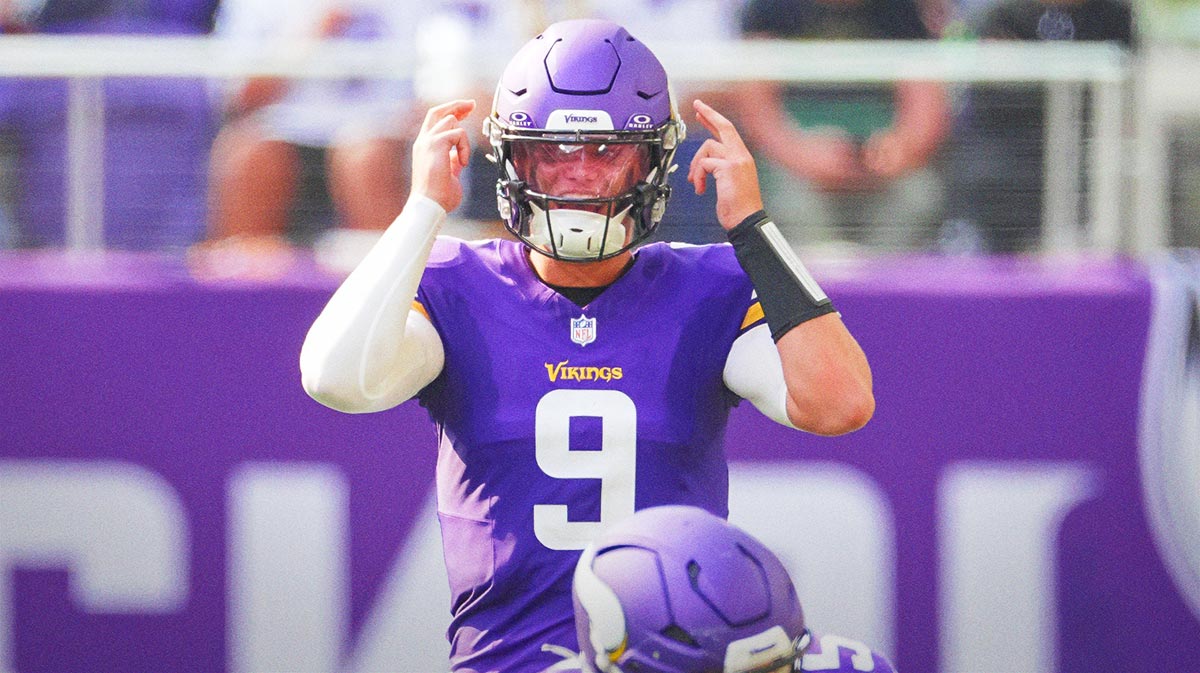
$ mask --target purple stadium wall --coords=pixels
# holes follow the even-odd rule
[[[430,502],[436,437],[425,413],[411,402],[392,412],[362,416],[341,415],[311,402],[299,385],[297,355],[306,330],[337,282],[314,273],[270,283],[205,284],[189,279],[177,262],[143,257],[77,258],[14,254],[0,257],[0,671],[120,673],[139,671],[443,671],[447,592]],[[745,405],[735,410],[729,435],[733,518],[767,540],[791,565],[811,623],[819,630],[860,638],[889,654],[902,671],[1060,673],[1200,671],[1200,622],[1189,602],[1200,540],[1162,539],[1178,528],[1151,524],[1143,458],[1139,457],[1139,408],[1155,298],[1148,269],[1132,262],[969,261],[919,259],[817,267],[818,274],[872,361],[878,405],[876,416],[864,430],[832,440],[786,431]]]

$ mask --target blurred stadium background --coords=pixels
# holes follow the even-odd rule
[[[387,671],[429,673],[445,669],[448,593],[433,502],[434,429],[417,405],[367,417],[342,416],[308,400],[299,386],[297,355],[307,326],[386,221],[359,226],[320,177],[327,155],[306,155],[280,229],[245,218],[217,193],[266,173],[237,173],[219,160],[241,138],[228,131],[261,108],[234,102],[254,81],[290,91],[325,87],[317,119],[346,113],[345,100],[388,100],[388,138],[411,139],[414,110],[456,95],[486,101],[507,56],[541,24],[561,17],[603,14],[624,23],[661,57],[683,102],[699,94],[728,112],[760,155],[767,201],[873,361],[879,410],[867,429],[835,440],[796,436],[739,407],[729,430],[733,518],[779,550],[793,571],[811,624],[872,643],[905,670],[947,673],[1155,673],[1200,670],[1200,261],[1200,1],[1121,2],[968,0],[848,1],[897,22],[915,17],[927,39],[768,37],[741,0],[615,0],[611,3],[455,0],[401,3],[391,30],[346,19],[374,7],[368,0],[279,4],[224,0],[0,0],[0,485],[0,673],[178,671]],[[782,165],[803,149],[748,130],[775,95],[794,121],[838,109],[857,119],[883,111],[883,129],[903,105],[891,92],[912,81],[932,86],[942,107],[925,118],[935,142],[904,174],[924,177],[872,205],[851,194],[818,229],[806,217],[852,189],[812,189]],[[491,170],[480,147],[468,172],[468,199],[445,232],[467,238],[498,235]],[[710,202],[678,187],[659,237],[696,243],[721,240]],[[752,3],[791,31],[803,2]],[[342,19],[319,40],[306,21],[332,7]],[[841,130],[831,136],[868,146],[871,130]],[[231,17],[258,11],[258,25],[240,29]],[[261,208],[268,195],[251,190],[243,202]]]

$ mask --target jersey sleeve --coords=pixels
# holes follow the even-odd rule
[[[795,428],[787,416],[787,388],[780,357],[756,294],[752,293],[737,335],[728,355],[723,373],[723,381],[730,391],[749,402],[764,415],[781,424]]]
[[[739,337],[758,326],[766,324],[764,312],[761,303],[758,299],[756,292],[751,295],[751,303],[744,314],[738,333]]]
[[[722,372],[722,381],[727,389],[738,398],[746,400],[767,417],[788,427],[793,427],[787,415],[787,388],[784,380],[781,360],[767,324],[762,306],[752,284],[738,262],[729,243],[707,246],[682,246],[698,260],[705,276],[715,278],[713,287],[719,287],[713,296],[719,296],[720,320],[735,321],[729,327],[732,340],[728,347]]]

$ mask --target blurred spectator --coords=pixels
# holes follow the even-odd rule
[[[15,153],[15,146],[9,130],[0,125],[0,250],[16,246],[17,234],[11,208],[14,193],[13,184]],[[22,32],[24,23],[21,19],[20,9],[14,4],[14,0],[0,0],[0,35]],[[11,83],[0,81],[0,101],[10,98]]]
[[[950,220],[978,229],[988,251],[1007,253],[1037,249],[1041,239],[1043,209],[1044,163],[1044,88],[1040,85],[996,85],[974,87],[968,94],[955,128],[953,150],[947,153],[951,178],[948,202]],[[1132,43],[1131,11],[1128,3],[1111,0],[1002,0],[982,10],[972,21],[972,30],[983,39],[1036,41],[1043,40],[1101,41],[1114,40],[1128,46]]]
[[[0,132],[0,250],[14,247],[17,243],[17,231],[11,208],[11,204],[15,201],[13,195],[15,191],[13,187],[14,165],[14,145],[8,133]],[[5,86],[0,85],[0,98],[4,95]]]
[[[983,22],[978,32],[981,37],[988,38],[1018,40],[1045,40],[1118,41],[1129,47],[1132,41],[1131,9],[1129,3],[1116,0],[1000,0],[984,14]]]
[[[213,147],[211,170],[209,244],[199,251],[211,257],[203,265],[234,264],[223,271],[236,275],[243,254],[273,253],[287,255],[294,244],[309,245],[332,226],[365,233],[368,243],[398,215],[407,195],[406,160],[410,131],[414,127],[411,84],[406,80],[291,80],[275,77],[256,77],[228,83],[223,105],[225,122]],[[236,41],[249,59],[283,39],[289,48],[301,48],[306,40],[333,39],[413,43],[424,3],[377,0],[223,0],[218,16],[215,34]]]
[[[122,78],[109,78],[103,82],[103,106],[96,114],[102,115],[104,139],[101,156],[97,156],[104,179],[102,219],[105,245],[118,248],[151,249],[186,246],[201,237],[203,225],[204,168],[214,129],[203,81],[174,78]],[[12,241],[17,246],[60,246],[66,242],[67,82],[53,79],[22,79],[0,82],[0,122],[11,141],[15,208]],[[216,0],[7,0],[0,8],[5,32],[186,35],[204,33],[211,29]]]
[[[927,244],[941,219],[942,185],[940,177],[930,163],[947,134],[950,120],[948,98],[941,83],[906,81],[884,86],[816,86],[755,82],[742,86],[738,99],[741,128],[759,159],[766,205],[794,247],[847,242],[882,249],[914,248]],[[751,38],[834,40],[913,40],[931,37],[913,0],[749,0],[742,18],[742,32]]]
[[[210,33],[219,0],[18,0],[18,4],[30,7],[41,6],[35,15],[35,22],[44,32],[104,32],[104,26],[129,26],[129,32],[139,32],[135,26],[149,26],[146,32],[169,34]]]
[[[916,0],[923,25],[933,37],[944,37],[944,33],[956,10],[957,3],[952,0]],[[980,0],[958,0],[962,2],[978,1]]]
[[[462,123],[472,146],[472,155],[462,177],[465,201],[446,223],[455,235],[469,240],[511,236],[499,218],[496,193],[497,167],[486,158],[491,150],[481,133],[483,120],[490,114],[495,82],[491,77],[479,77],[470,61],[471,52],[482,48],[502,58],[516,51],[525,41],[538,33],[551,20],[571,17],[578,8],[576,2],[554,3],[551,8],[540,2],[511,2],[507,0],[436,0],[436,7],[421,18],[417,33],[418,59],[420,67],[416,75],[415,92],[423,108],[458,98],[470,98],[477,102],[475,109]]]

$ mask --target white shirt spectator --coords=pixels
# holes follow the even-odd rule
[[[293,48],[301,48],[304,42],[324,38],[383,41],[390,46],[414,44],[418,20],[429,6],[422,2],[387,0],[222,0],[214,32],[218,36],[236,41],[245,58],[252,59],[272,48],[278,48],[278,40],[294,40]],[[317,147],[328,147],[340,134],[351,133],[370,136],[392,135],[397,131],[412,100],[412,83],[405,79],[386,80],[370,79],[332,80],[304,79],[292,82],[283,97],[255,112],[258,122],[275,138],[296,144]],[[240,86],[241,82],[229,82],[232,87]]]

